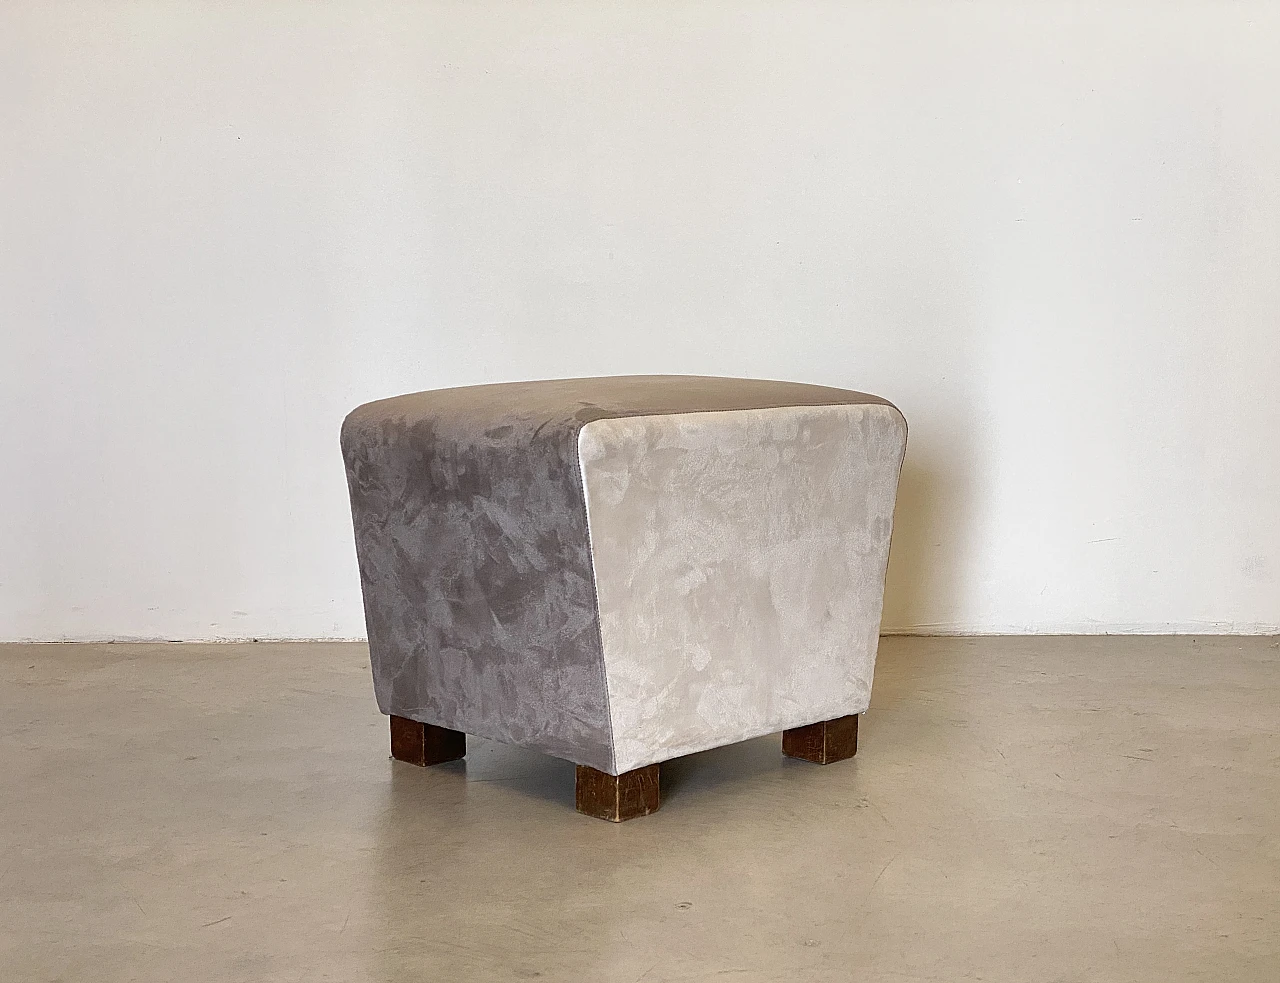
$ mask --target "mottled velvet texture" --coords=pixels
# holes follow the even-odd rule
[[[500,398],[479,413],[446,416],[412,398],[363,407],[348,417],[343,434],[376,692],[382,711],[544,751],[601,769],[611,765],[609,724],[573,414],[555,420],[503,405]]]
[[[377,702],[383,712],[535,749],[613,773],[617,764],[578,438],[583,426],[597,420],[798,406],[887,405],[876,396],[792,383],[696,377],[660,376],[599,378],[480,386],[420,393],[370,403],[353,411],[342,426],[342,449],[347,469]]]
[[[867,710],[870,698],[897,481],[905,443],[905,424],[890,405],[864,404],[664,415],[594,421],[581,431],[579,445],[585,483],[614,745],[615,767],[621,772],[676,756]]]

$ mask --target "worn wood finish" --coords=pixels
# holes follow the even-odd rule
[[[463,758],[466,753],[466,735],[461,732],[391,715],[390,725],[391,754],[394,759],[419,766],[427,766]]]
[[[583,814],[615,822],[620,822],[652,813],[660,807],[660,780],[658,764],[652,764],[617,776],[611,775],[583,765],[577,765],[576,784],[576,808]]]
[[[857,751],[858,715],[850,715],[784,731],[783,736],[783,753],[788,756],[820,764],[828,764],[854,757]]]

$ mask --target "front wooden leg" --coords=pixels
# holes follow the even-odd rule
[[[460,732],[392,715],[390,719],[391,754],[394,759],[419,766],[428,766],[463,758],[466,753],[466,735]]]
[[[616,776],[578,764],[576,775],[576,808],[580,813],[614,822],[621,822],[655,812],[660,807],[659,764],[654,764]]]
[[[824,765],[853,757],[857,752],[858,715],[851,715],[783,731],[783,753],[788,756]]]

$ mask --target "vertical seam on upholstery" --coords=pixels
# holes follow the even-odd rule
[[[884,612],[884,598],[887,587],[887,576],[891,557],[893,534],[896,528],[896,516],[901,477],[904,468],[909,434],[909,425],[904,414],[895,406],[890,404],[902,422],[902,448],[895,477],[894,494],[894,507],[890,514],[890,525],[888,543],[886,548],[884,572],[880,585],[881,606],[880,615],[876,628],[876,650],[872,659],[873,679],[875,665],[878,660],[879,639],[883,628]]]
[[[617,754],[603,638],[602,620],[595,564],[595,556],[591,530],[589,499],[584,467],[582,463],[581,442],[582,433],[590,425],[590,421],[579,426],[574,438],[574,449],[579,485],[582,497],[583,516],[586,533],[586,545],[588,553],[588,563],[595,609],[595,623],[602,691],[604,695],[608,740],[609,765],[612,773],[616,774],[617,764]]]

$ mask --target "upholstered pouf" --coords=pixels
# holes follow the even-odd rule
[[[659,803],[658,763],[678,756],[784,730],[784,753],[825,764],[855,752],[858,714],[868,708],[896,492],[906,437],[905,419],[889,402],[862,393],[794,383],[700,377],[650,376],[594,378],[480,386],[419,393],[368,403],[352,412],[342,428],[376,697],[391,722],[392,755],[423,766],[464,756],[466,733],[534,749],[576,762],[578,810],[617,821],[654,811]]]

